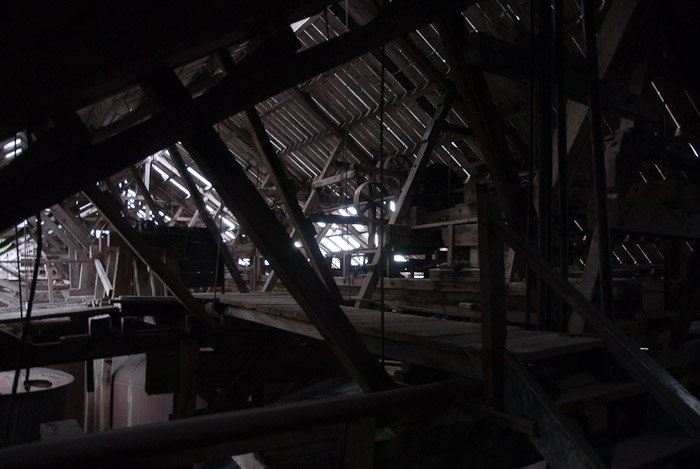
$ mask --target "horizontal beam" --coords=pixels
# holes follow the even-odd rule
[[[465,9],[474,0],[403,0],[390,3],[380,16],[365,26],[288,57],[278,58],[274,65],[275,73],[270,73],[270,64],[263,60],[247,61],[239,67],[237,76],[226,76],[209,91],[195,99],[176,106],[99,143],[72,150],[61,144],[57,137],[44,145],[41,140],[0,171],[0,199],[13,200],[13,204],[0,206],[0,227],[6,227],[109,176],[178,141],[181,137],[210,126],[261,101],[430,23],[449,13]],[[27,186],[27,181],[31,181],[31,191]],[[37,161],[46,163],[37,165]]]
[[[119,461],[125,464],[138,462],[141,458],[178,452],[189,449],[210,447],[240,440],[365,417],[386,415],[390,412],[427,405],[436,408],[445,408],[454,400],[478,393],[481,385],[475,381],[455,380],[369,394],[362,394],[305,402],[197,417],[95,433],[52,441],[14,446],[0,450],[0,459],[6,467],[92,467],[101,465],[108,461],[113,464]]]

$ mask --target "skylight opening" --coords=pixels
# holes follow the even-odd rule
[[[212,186],[211,182],[205,178],[205,177],[198,173],[195,169],[190,166],[188,168],[187,166],[187,171],[193,176],[205,185],[205,190],[209,190]]]
[[[294,32],[298,31],[301,28],[310,20],[310,17],[307,17],[307,18],[297,21],[291,24],[290,25],[290,26]]]
[[[22,140],[18,138],[14,140],[6,143],[3,147],[4,150],[8,150],[13,149],[21,144]]]
[[[181,184],[175,180],[174,179],[170,179],[169,182],[170,182],[182,192],[185,194],[186,194],[186,198],[189,198],[191,194],[190,193],[188,189],[186,188]]]
[[[668,113],[672,119],[678,130],[681,127],[678,121],[666,103],[661,93],[654,82],[652,81],[651,83],[654,89],[665,108]]]
[[[155,164],[152,164],[151,167],[162,177],[163,181],[167,181],[170,177],[165,171]]]

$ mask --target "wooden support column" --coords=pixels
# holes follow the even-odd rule
[[[593,233],[584,269],[581,283],[578,290],[590,301],[592,301],[593,296],[598,279],[599,267],[599,254],[598,233],[597,228]],[[586,323],[582,316],[576,311],[572,311],[569,321],[568,327],[569,333],[575,334],[579,334],[583,332]]]
[[[505,125],[499,111],[494,103],[482,72],[466,65],[464,44],[468,35],[462,15],[454,15],[438,22],[438,29],[447,53],[446,57],[455,78],[457,90],[465,107],[467,122],[474,132],[477,142],[490,173],[494,187],[501,198],[506,221],[519,233],[525,233],[525,223],[523,218],[525,197],[519,181],[506,139]]]
[[[238,269],[237,264],[230,251],[222,239],[220,231],[215,222],[206,209],[204,201],[192,177],[187,171],[185,164],[179,151],[174,145],[169,148],[172,159],[176,166],[192,197],[194,203],[212,238],[218,247],[223,260],[229,271],[240,292],[245,293],[250,292]]]
[[[368,350],[335,299],[329,292],[301,254],[244,171],[235,161],[225,144],[210,126],[181,138],[182,143],[207,178],[211,181],[224,202],[233,212],[245,232],[266,257],[294,298],[317,328],[348,373],[366,391],[392,388],[394,384],[377,360]],[[146,86],[150,98],[161,102],[166,107],[186,104],[192,98],[172,71],[162,71],[148,80]]]
[[[173,397],[173,418],[177,419],[195,416],[196,411],[196,386],[197,382],[196,375],[197,361],[199,350],[199,343],[197,339],[184,339],[179,342],[178,355],[177,385]]]
[[[451,107],[454,93],[449,92],[445,97],[443,103],[439,106],[425,132],[415,161],[403,186],[394,211],[391,215],[388,223],[391,225],[400,222],[408,211],[412,197],[420,181],[420,174],[427,164],[441,132],[441,123],[445,118]],[[379,257],[382,250],[378,249],[374,251],[372,260],[374,267],[368,271],[360,288],[355,307],[366,307],[373,294],[378,280],[382,273],[381,267],[384,261]],[[386,240],[380,240],[384,245],[386,251]]]
[[[338,463],[337,467],[341,469],[353,469],[358,468],[369,469],[373,469],[374,459],[375,431],[376,421],[374,417],[368,417],[347,421],[342,423],[338,444]]]
[[[209,332],[217,332],[219,327],[206,310],[201,302],[195,299],[189,291],[183,287],[179,280],[163,262],[151,251],[150,247],[137,232],[121,215],[118,202],[108,194],[95,187],[91,187],[84,190],[86,195],[121,236],[134,253],[150,268],[197,321]]]
[[[480,295],[481,299],[482,337],[483,346],[482,350],[484,391],[484,402],[498,409],[503,409],[504,383],[504,376],[505,370],[504,359],[506,340],[506,301],[503,241],[495,234],[489,223],[491,219],[499,219],[501,215],[497,209],[494,198],[488,194],[487,189],[483,188],[478,195],[479,246]]]
[[[597,32],[599,74],[602,81],[611,82],[623,71],[622,67],[630,49],[638,44],[639,34],[643,27],[645,21],[651,21],[649,13],[654,2],[649,1],[629,0],[620,2],[612,2]],[[580,170],[588,155],[590,136],[590,126],[587,118],[588,112],[588,106],[570,101],[566,105],[567,125],[567,147],[568,151],[567,172],[567,184],[572,185],[575,176]],[[559,178],[558,167],[554,165],[552,183],[556,184]]]

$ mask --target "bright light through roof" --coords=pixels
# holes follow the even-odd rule
[[[9,150],[18,146],[21,144],[21,139],[16,139],[13,141],[11,141],[5,144],[3,147],[4,150]]]
[[[295,32],[299,29],[310,19],[308,16],[307,18],[300,20],[290,25],[294,32],[295,30]]]
[[[212,185],[210,182],[195,170],[191,167],[187,167],[187,171],[191,174],[206,186],[205,189],[209,189]]]
[[[190,197],[191,194],[190,193],[185,187],[178,182],[173,179],[170,179],[170,182],[181,191],[186,194],[186,198]]]

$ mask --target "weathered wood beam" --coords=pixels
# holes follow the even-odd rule
[[[311,187],[314,190],[322,188],[330,185],[337,184],[343,182],[347,180],[353,180],[356,175],[356,170],[349,170],[338,174],[321,178],[317,178],[312,182]]]
[[[579,291],[590,301],[592,301],[598,279],[599,267],[599,254],[598,231],[594,230],[586,259],[585,265]],[[575,334],[579,334],[584,331],[585,321],[577,311],[572,311],[569,321],[568,328],[569,333]]]
[[[330,156],[327,160],[318,177],[323,178],[328,176],[332,170],[335,161],[344,147],[345,138],[341,138],[336,145]],[[312,189],[303,207],[303,213],[305,216],[310,214],[311,212],[318,204],[319,194],[318,190]],[[274,287],[278,278],[274,270],[273,270],[268,277],[262,289],[263,292],[270,292],[274,290]],[[316,237],[318,244],[325,234],[322,237],[320,232]],[[289,236],[293,239],[294,237],[295,231],[293,228]]]
[[[412,197],[420,181],[420,174],[429,161],[433,150],[441,132],[441,123],[445,118],[450,110],[453,98],[453,93],[449,92],[442,103],[437,109],[423,136],[422,143],[415,160],[396,203],[395,210],[391,215],[388,223],[391,225],[400,222],[408,211]],[[366,275],[357,296],[356,307],[362,307],[367,305],[373,294],[378,280],[382,273],[382,261],[380,254],[386,249],[376,249],[372,261],[375,266]],[[385,239],[379,241],[385,244]]]
[[[506,137],[505,125],[501,114],[493,101],[482,71],[468,65],[465,58],[465,47],[467,32],[464,20],[461,15],[454,15],[439,22],[438,27],[446,52],[446,57],[454,74],[456,88],[465,106],[467,124],[473,129],[477,142],[489,171],[494,187],[502,200],[503,209],[506,219],[517,232],[524,233],[525,223],[523,218],[525,197],[519,182],[513,160],[511,156]]]
[[[653,20],[651,13],[654,1],[631,0],[622,2],[613,2],[597,31],[598,61],[600,78],[602,82],[612,82],[622,71],[625,59],[631,48],[635,47],[639,40],[639,35],[645,23]],[[567,119],[567,145],[568,149],[567,176],[568,185],[572,184],[574,177],[580,170],[588,155],[590,138],[590,126],[587,118],[588,112],[587,106],[569,101],[566,111]],[[555,185],[560,177],[555,166],[552,181]]]
[[[71,236],[79,242],[85,252],[89,252],[90,247],[94,244],[96,240],[90,236],[88,229],[82,224],[60,204],[56,204],[50,207],[50,211],[54,217]]]
[[[217,227],[215,222],[206,209],[204,201],[198,188],[192,177],[187,170],[183,159],[179,151],[176,146],[171,146],[169,150],[171,157],[177,168],[191,195],[200,217],[204,222],[213,240],[216,244],[224,262],[228,269],[239,291],[243,293],[249,292],[247,285],[238,269],[237,264],[230,251],[222,239],[220,231]],[[220,209],[224,206],[221,204]]]
[[[494,199],[485,190],[478,194],[478,203],[479,270],[481,306],[483,357],[484,399],[485,403],[498,409],[503,409],[505,369],[506,335],[507,331],[506,312],[506,299],[504,253],[504,246],[502,241],[494,232],[489,220],[501,217]]]
[[[276,73],[270,73],[270,64],[260,61],[242,64],[236,77],[225,77],[209,91],[196,98],[159,114],[114,136],[93,145],[84,145],[75,151],[57,141],[38,142],[0,172],[0,198],[17,200],[12,207],[0,206],[0,227],[9,225],[114,173],[179,140],[181,136],[203,129],[284,90],[355,58],[370,50],[423,26],[449,13],[465,9],[474,0],[404,0],[392,2],[380,16],[365,26],[288,57],[279,58],[275,65]],[[32,190],[20,190],[19,181],[33,181]],[[48,159],[47,164],[34,164]],[[33,167],[28,173],[26,167]]]
[[[79,245],[69,234],[58,226],[51,218],[47,216],[42,219],[43,223],[47,226],[48,230],[52,230],[56,236],[58,236],[66,245],[68,247],[73,250],[77,250],[82,249]]]
[[[325,285],[329,292],[338,302],[342,301],[342,297],[328,265],[315,239],[316,232],[312,224],[303,213],[297,199],[296,194],[286,177],[284,168],[279,160],[260,119],[254,108],[250,108],[245,111],[246,118],[259,150],[267,167],[274,184],[278,188],[289,219],[305,250],[313,269]]]
[[[349,374],[364,390],[379,390],[392,388],[394,384],[379,363],[368,351],[339,305],[293,243],[282,226],[240,166],[236,163],[228,149],[213,129],[209,127],[181,138],[183,145],[195,160],[207,179],[211,181],[224,202],[234,214],[244,231],[262,252],[294,298],[317,328]],[[173,107],[192,99],[172,72],[163,72],[157,77],[152,77],[147,84],[149,95]]]
[[[131,165],[128,170],[132,178],[132,180],[136,185],[141,194],[144,198],[147,205],[154,217],[161,226],[165,224],[163,217],[159,214],[159,207],[158,207],[141,177],[137,169],[132,165]]]
[[[120,212],[121,204],[108,194],[95,187],[91,187],[84,190],[85,195],[90,199],[132,250],[158,277],[180,302],[201,325],[208,332],[217,332],[219,327],[200,301],[196,300],[188,290],[182,286],[181,282],[173,273],[152,251],[149,245],[127,221]]]
[[[295,87],[291,87],[289,91],[293,97],[305,107],[314,117],[337,137],[341,139],[344,139],[345,130],[335,123],[318,105],[307,92],[302,91]],[[347,143],[348,150],[354,154],[362,162],[369,164],[372,162],[371,155],[368,155],[355,141],[352,137],[348,136]]]

